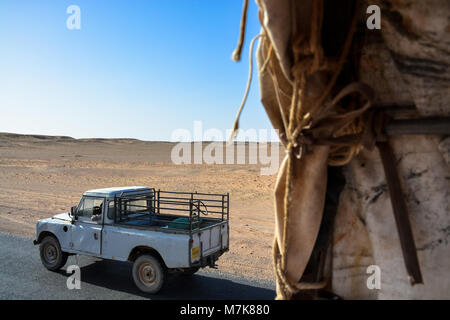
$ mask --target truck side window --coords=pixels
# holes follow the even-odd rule
[[[103,199],[99,198],[91,198],[87,197],[85,198],[84,198],[78,210],[78,215],[82,217],[91,218],[93,214],[102,214]]]

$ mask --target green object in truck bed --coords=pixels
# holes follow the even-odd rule
[[[175,219],[168,224],[168,228],[172,229],[176,229],[189,230],[189,218],[181,217]],[[196,221],[192,223],[192,228],[195,229],[199,227],[199,222],[197,221]],[[201,219],[200,218],[200,223],[201,223]]]

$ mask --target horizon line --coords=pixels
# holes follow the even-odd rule
[[[0,138],[7,135],[14,136],[28,137],[40,139],[50,138],[70,140],[76,140],[80,141],[87,140],[131,140],[143,142],[149,142],[172,143],[199,143],[197,142],[211,143],[215,142],[222,143],[229,143],[229,140],[201,140],[181,141],[159,140],[147,140],[136,138],[125,137],[117,138],[94,137],[82,138],[76,138],[71,136],[61,135],[36,134],[32,133],[26,133],[4,132],[0,132]],[[233,140],[232,143],[282,143],[279,141],[264,141],[242,140]]]

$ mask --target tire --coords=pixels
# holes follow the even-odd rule
[[[159,259],[149,254],[143,254],[136,259],[133,265],[132,274],[134,282],[138,289],[146,293],[155,294],[159,292],[163,285],[165,281],[166,277],[166,272],[165,268]]]
[[[56,271],[63,267],[66,263],[68,258],[68,254],[62,251],[58,240],[53,236],[47,236],[40,242],[40,256],[42,264],[50,271]]]
[[[191,268],[187,268],[183,270],[181,274],[184,276],[191,276],[195,274],[200,268],[198,267],[193,267]]]

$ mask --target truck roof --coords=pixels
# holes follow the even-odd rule
[[[97,189],[89,190],[84,193],[85,196],[89,196],[110,197],[114,197],[115,195],[120,196],[126,193],[128,194],[131,193],[141,193],[150,192],[153,190],[152,189],[148,187],[138,186],[129,186],[125,187],[116,187]]]

